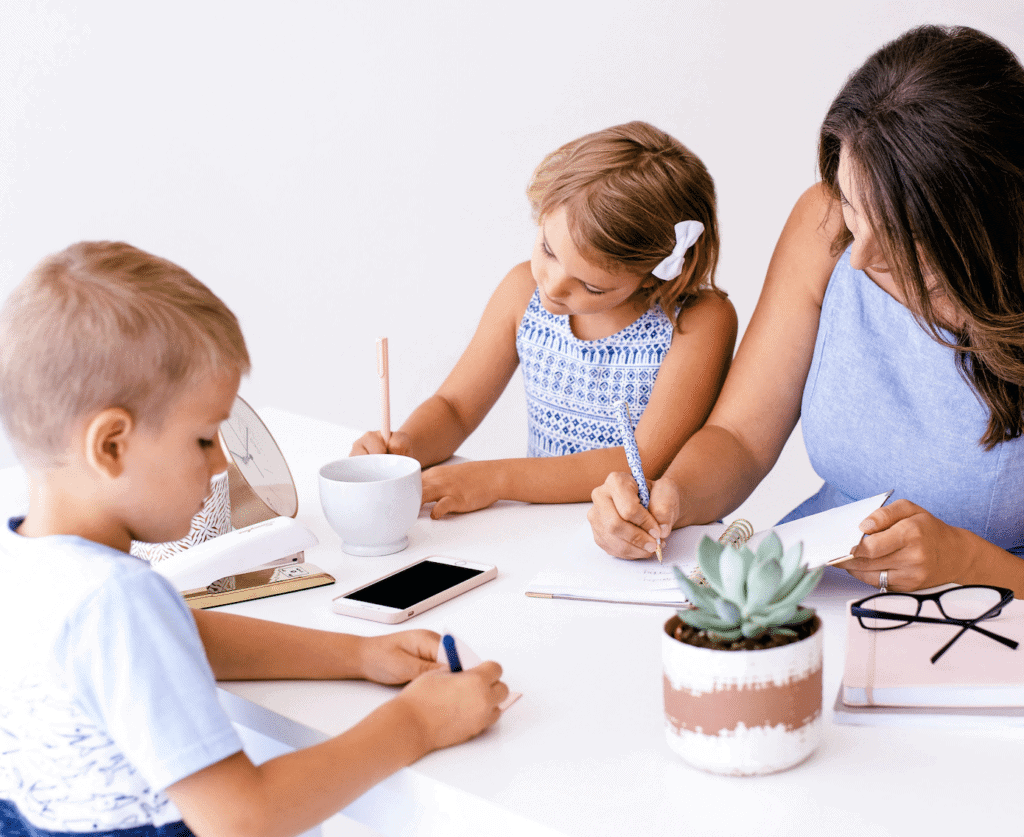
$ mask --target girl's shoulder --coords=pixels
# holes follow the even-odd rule
[[[676,331],[681,333],[710,332],[708,331],[731,333],[734,340],[738,329],[738,318],[734,305],[724,292],[707,289],[701,289],[689,298],[685,306],[681,308],[676,317]]]
[[[526,261],[515,266],[508,272],[495,291],[493,296],[494,300],[498,301],[503,311],[518,323],[523,317],[537,287],[533,276],[530,262]]]

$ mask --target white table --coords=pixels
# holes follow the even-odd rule
[[[586,505],[542,506],[503,503],[473,514],[436,521],[421,513],[405,552],[381,558],[348,557],[320,512],[317,484],[318,466],[347,454],[356,432],[277,410],[260,411],[292,467],[300,499],[298,518],[321,538],[306,558],[337,577],[336,585],[230,606],[234,612],[314,627],[367,635],[413,627],[455,632],[483,656],[502,663],[507,684],[524,695],[487,733],[464,745],[430,755],[381,784],[347,809],[346,814],[383,834],[501,835],[611,835],[643,837],[662,835],[900,835],[1023,834],[1019,764],[1023,731],[840,727],[830,719],[843,665],[844,602],[870,589],[841,572],[828,576],[809,600],[823,620],[825,633],[824,743],[808,761],[790,771],[762,778],[722,778],[692,769],[675,756],[664,740],[660,636],[669,608],[530,599],[523,592],[539,569],[559,565],[559,544],[585,524]],[[234,720],[295,748],[343,731],[396,692],[393,688],[362,682],[222,682],[223,700]],[[332,614],[329,600],[343,591],[424,556],[438,553],[497,564],[498,579],[397,627]]]

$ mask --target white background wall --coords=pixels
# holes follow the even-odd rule
[[[79,239],[122,239],[182,264],[225,299],[242,321],[255,365],[241,392],[255,406],[273,405],[351,425],[373,427],[377,420],[374,339],[387,334],[391,344],[393,421],[396,426],[441,380],[461,352],[494,285],[513,264],[528,257],[534,230],[523,189],[544,153],[586,132],[631,119],[646,119],[680,138],[705,160],[718,184],[723,248],[719,280],[737,305],[742,329],[749,318],[778,232],[796,196],[815,179],[815,132],[843,78],[885,41],[919,22],[966,23],[987,31],[1024,56],[1024,18],[1018,0],[866,2],[685,0],[464,2],[194,2],[2,0],[0,7],[0,294],[4,294],[44,255]],[[523,454],[526,445],[522,385],[516,381],[462,452],[476,458]],[[797,436],[775,474],[777,488],[762,498],[766,516],[781,513],[815,484]]]

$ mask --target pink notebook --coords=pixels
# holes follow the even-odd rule
[[[846,657],[841,694],[843,703],[849,706],[966,707],[1024,707],[1024,600],[1014,600],[1004,608],[1000,616],[984,621],[984,628],[1022,643],[1015,651],[970,629],[933,665],[929,658],[960,629],[954,625],[913,624],[893,630],[873,631],[862,628],[855,616],[848,615]],[[924,615],[934,615],[926,603]]]

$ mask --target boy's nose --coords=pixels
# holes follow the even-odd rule
[[[209,463],[211,476],[221,473],[227,469],[228,461],[223,447],[218,436],[217,444],[213,446]]]

